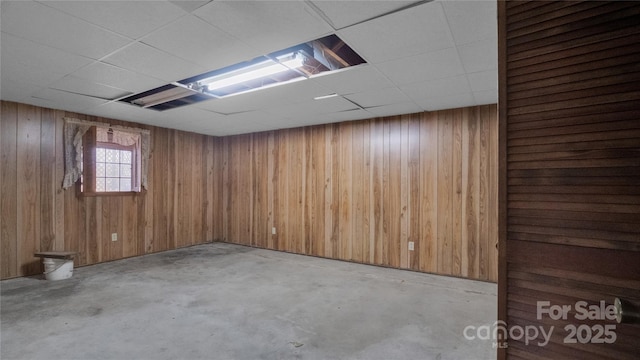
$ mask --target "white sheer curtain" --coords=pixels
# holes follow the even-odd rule
[[[92,125],[68,121],[65,118],[64,131],[64,157],[65,171],[62,188],[66,189],[72,186],[81,177],[82,147],[82,137]]]
[[[70,118],[64,118],[65,122],[64,127],[64,155],[65,173],[62,186],[64,190],[76,183],[81,176],[82,154],[82,138],[92,125],[98,128],[97,135],[100,142],[108,142],[108,129],[112,130],[112,142],[127,146],[139,143],[141,155],[141,184],[146,190],[148,181],[148,166],[150,147],[150,132],[143,129],[110,125],[105,123],[93,122]]]

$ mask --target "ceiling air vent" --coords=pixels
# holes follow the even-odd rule
[[[120,101],[144,108],[162,111],[216,98],[223,98],[261,89],[280,85],[310,78],[318,74],[341,69],[365,63],[363,59],[336,35],[331,35],[326,37],[268,54],[249,61],[219,69],[185,79],[121,99]]]

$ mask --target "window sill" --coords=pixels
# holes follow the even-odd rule
[[[143,192],[141,191],[131,191],[129,192],[81,192],[82,197],[83,196],[90,197],[113,196],[135,196],[143,194]]]

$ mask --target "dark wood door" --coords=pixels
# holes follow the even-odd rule
[[[640,324],[618,324],[609,313],[617,296],[640,305],[640,2],[582,2],[500,1],[499,5],[500,77],[499,81],[500,151],[500,251],[499,316],[510,328],[539,329],[536,339],[528,339],[515,330],[498,357],[518,359],[637,359],[640,353]],[[548,331],[553,328],[547,342],[540,329]]]

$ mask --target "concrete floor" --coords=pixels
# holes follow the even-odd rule
[[[219,243],[215,243],[76,269],[71,279],[53,282],[34,277],[1,281],[1,359],[339,359],[495,359],[491,341],[466,340],[463,335],[464,327],[493,324],[496,317],[496,288],[493,284],[316,258]]]

